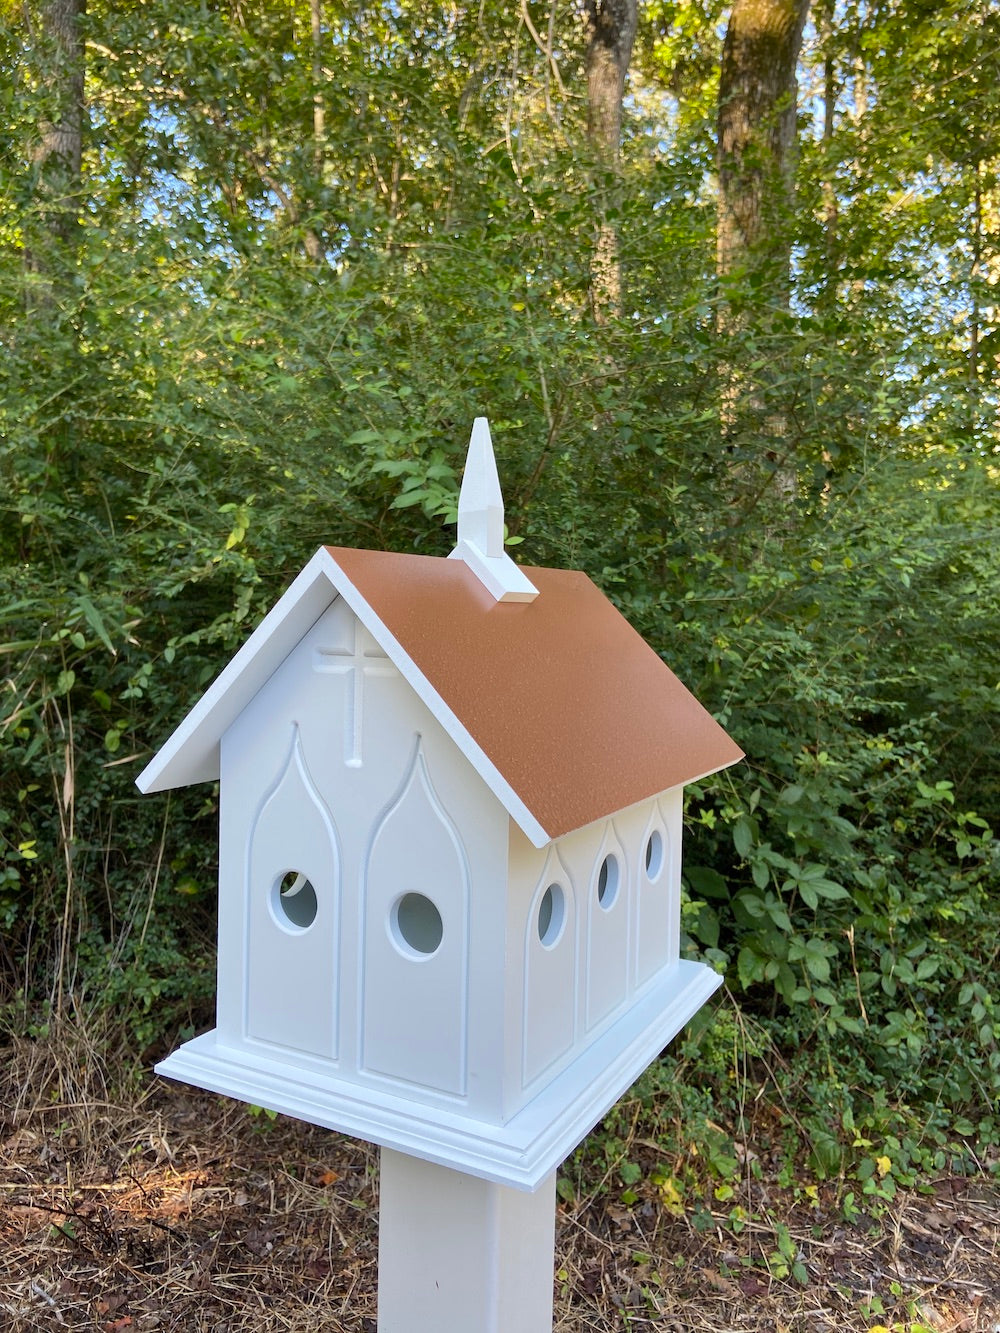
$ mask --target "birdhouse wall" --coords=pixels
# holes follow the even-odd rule
[[[511,824],[509,855],[507,1036],[505,1045],[504,1116],[511,1117],[613,1023],[648,984],[679,959],[682,788],[570,834],[539,851]]]
[[[336,597],[222,738],[218,1039],[226,1045],[266,1051],[295,1067],[440,1106],[460,1105],[470,1113],[497,1118],[502,1074],[495,1053],[503,1046],[503,952],[508,818],[474,770],[341,598]]]

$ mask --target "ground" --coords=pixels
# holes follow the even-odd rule
[[[44,1044],[24,1042],[0,1053],[0,1244],[0,1330],[5,1333],[77,1330],[182,1333],[372,1333],[376,1330],[377,1151],[365,1144],[148,1076],[130,1104],[94,1094],[101,1082],[85,1066],[46,1070]],[[781,1186],[765,1155],[724,1203],[708,1185],[704,1197],[678,1197],[655,1167],[661,1145],[643,1140],[638,1122],[628,1189],[616,1168],[570,1167],[560,1185],[556,1236],[555,1333],[615,1333],[653,1328],[678,1333],[833,1333],[884,1328],[893,1333],[1000,1333],[1000,1186],[988,1176],[938,1179],[883,1203],[878,1216],[846,1210],[837,1184]]]

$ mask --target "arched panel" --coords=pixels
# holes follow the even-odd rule
[[[247,948],[245,1021],[247,1037],[335,1060],[338,1053],[338,1020],[340,900],[340,860],[335,826],[306,766],[297,726],[285,765],[253,822],[247,861]]]
[[[586,1022],[588,1031],[624,1002],[628,989],[629,927],[634,886],[625,853],[612,824],[609,824],[592,866],[586,898],[587,949]]]
[[[578,943],[576,897],[571,878],[554,848],[546,860],[545,868],[532,896],[525,926],[524,985],[522,1043],[522,1080],[525,1088],[570,1048],[574,1042],[577,1001]]]
[[[466,853],[456,830],[434,789],[419,741],[401,789],[377,826],[367,859],[364,888],[364,966],[361,1015],[362,1065],[367,1071],[461,1096],[466,1092],[468,979],[469,875]]]
[[[671,960],[672,919],[678,909],[672,889],[672,874],[673,854],[670,831],[657,806],[654,803],[637,852],[637,870],[638,888],[636,901],[638,918],[636,931],[637,945],[637,983],[641,985]]]

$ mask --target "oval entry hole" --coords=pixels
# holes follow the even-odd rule
[[[604,860],[599,873],[597,891],[598,901],[601,907],[608,910],[612,907],[617,897],[619,885],[619,872],[617,859],[611,855],[607,855]]]
[[[318,908],[317,897],[314,887],[306,876],[300,872],[288,871],[278,883],[275,896],[279,917],[289,924],[300,930],[306,929],[314,922]]]
[[[658,830],[654,830],[647,840],[645,852],[645,867],[647,876],[651,881],[657,878],[662,868],[663,862],[663,839],[661,834]]]
[[[423,894],[410,892],[398,900],[393,911],[393,931],[396,937],[409,951],[422,956],[430,956],[436,952],[443,938],[443,925],[441,915],[434,903]]]
[[[553,947],[561,936],[565,914],[565,899],[563,891],[558,884],[551,884],[546,890],[540,902],[537,925],[539,940],[546,947]]]

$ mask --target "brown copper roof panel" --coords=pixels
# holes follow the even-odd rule
[[[668,789],[726,767],[743,757],[740,749],[584,573],[543,568],[524,568],[540,595],[529,603],[495,602],[461,560],[331,547],[328,552],[552,839]]]

